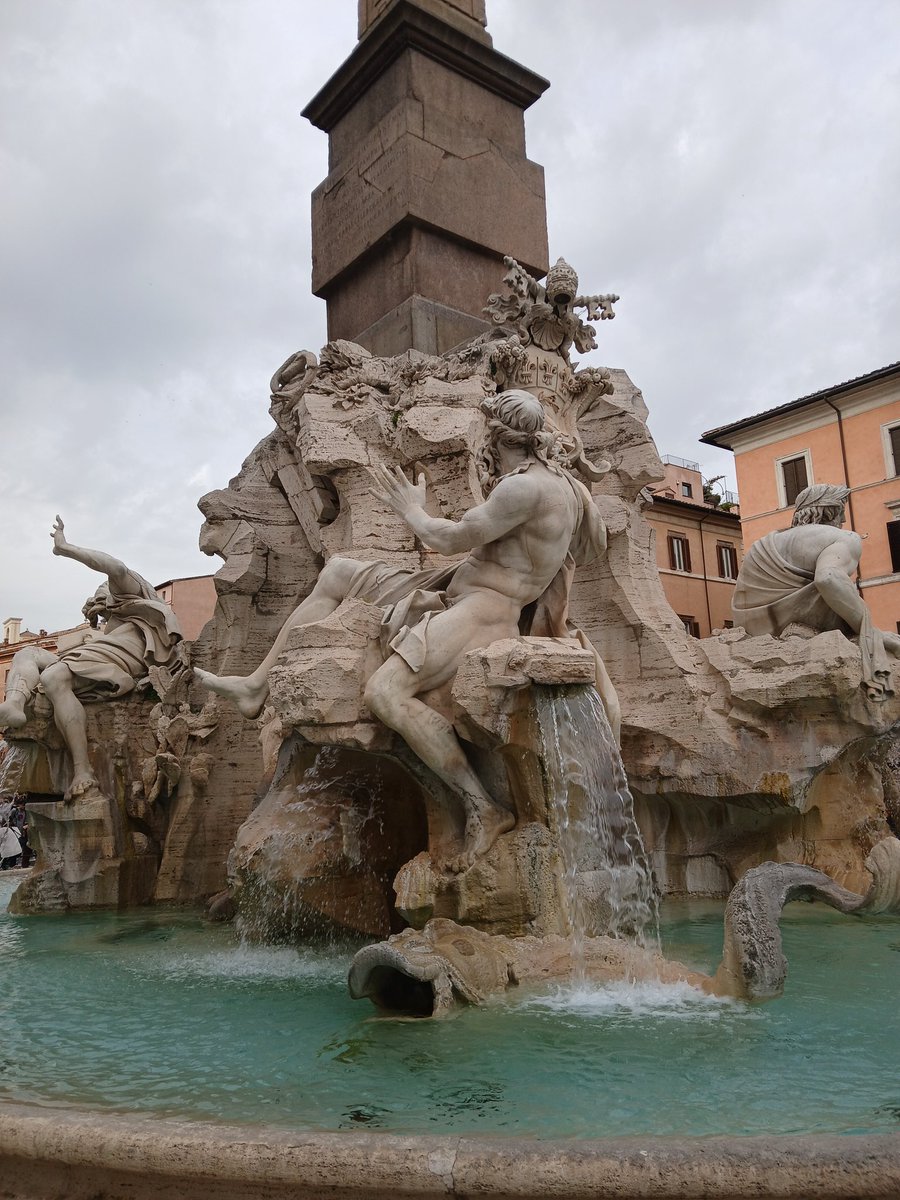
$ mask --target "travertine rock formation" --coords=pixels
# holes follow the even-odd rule
[[[309,353],[291,357],[272,382],[272,411],[280,430],[258,448],[231,489],[203,500],[227,563],[220,574],[223,603],[200,660],[219,671],[241,673],[256,665],[288,610],[308,591],[320,555],[347,554],[419,569],[446,562],[416,542],[409,529],[371,500],[367,467],[383,463],[426,472],[436,514],[457,518],[479,498],[477,450],[482,436],[481,401],[499,388],[521,386],[539,395],[558,428],[577,440],[609,538],[607,556],[578,573],[570,615],[605,661],[621,701],[623,754],[648,849],[664,892],[724,895],[744,872],[766,858],[799,861],[827,872],[848,888],[864,890],[864,856],[892,827],[894,701],[873,706],[859,687],[859,648],[836,631],[810,640],[751,638],[736,630],[701,643],[687,635],[664,599],[643,509],[645,487],[661,474],[642,397],[623,371],[571,371],[558,350],[543,350],[523,323],[521,299],[507,298],[513,322],[462,352],[439,359],[412,352],[384,361],[349,343],[331,343],[318,361]],[[359,604],[338,611],[301,645],[293,641],[273,675],[280,734],[382,753],[397,745],[394,736],[358,708],[378,614]],[[435,911],[432,874],[420,856],[398,879],[401,909],[418,923]],[[271,550],[280,537],[308,583],[271,589],[272,571],[290,557]],[[247,806],[252,801],[253,750],[247,725],[240,751]],[[478,721],[457,707],[457,718],[471,737]],[[256,653],[238,653],[242,627]],[[539,336],[552,341],[554,325],[548,321]],[[236,744],[241,722],[231,717]],[[262,612],[257,595],[271,598]],[[257,759],[254,789],[262,781]],[[497,756],[482,748],[485,763]]]
[[[355,647],[332,635],[333,630],[365,629],[365,617],[378,629],[372,606],[348,600],[328,620],[298,631],[272,681],[272,702],[296,733],[284,748],[269,793],[240,831],[228,870],[247,933],[270,939],[339,928],[386,935],[399,917],[418,927],[434,916],[448,917],[489,931],[510,934],[564,934],[571,928],[562,878],[565,873],[550,777],[535,713],[536,694],[557,686],[593,683],[596,657],[572,639],[526,638],[499,641],[467,655],[443,707],[469,743],[470,756],[495,795],[516,814],[517,825],[464,873],[449,872],[443,865],[462,839],[462,812],[458,801],[417,759],[400,738],[371,717],[361,701],[365,659],[372,645],[364,636]],[[580,894],[582,919],[589,933],[607,929],[608,905],[594,883],[602,861],[601,847],[585,847],[573,881]],[[578,821],[583,800],[573,794],[571,820]]]
[[[865,856],[900,821],[895,742],[900,700],[873,703],[862,688],[859,648],[837,630],[810,638],[755,636],[734,629],[700,643],[686,634],[664,599],[642,507],[660,468],[641,395],[623,371],[572,370],[566,347],[590,340],[567,292],[565,263],[558,271],[556,308],[512,263],[507,293],[490,301],[495,332],[444,358],[413,352],[383,360],[346,341],[291,356],[271,381],[273,432],[255,448],[230,486],[203,498],[202,547],[222,557],[216,615],[193,648],[193,663],[222,674],[245,674],[259,664],[288,614],[313,587],[324,561],[338,554],[420,570],[450,564],[418,541],[409,526],[371,497],[369,469],[384,464],[426,474],[433,515],[456,519],[481,499],[479,455],[485,426],[482,402],[503,388],[522,387],[539,397],[590,487],[608,532],[607,554],[578,573],[569,618],[587,636],[581,645],[568,638],[544,663],[546,678],[524,672],[500,646],[467,662],[440,702],[470,744],[472,759],[501,796],[524,795],[515,773],[529,771],[527,683],[584,682],[593,648],[606,665],[621,703],[623,757],[657,878],[664,892],[726,895],[736,880],[766,858],[804,863],[858,892],[866,888]],[[130,745],[122,792],[146,826],[159,869],[151,890],[156,901],[195,901],[220,891],[239,827],[254,812],[233,859],[233,877],[250,890],[253,861],[274,870],[265,822],[295,846],[302,844],[302,819],[291,805],[318,744],[330,747],[329,779],[359,778],[359,753],[393,757],[377,823],[362,819],[372,805],[354,783],[351,800],[321,801],[315,821],[328,833],[296,870],[282,864],[275,873],[281,895],[290,882],[302,925],[357,928],[341,896],[367,896],[357,927],[387,934],[398,910],[418,924],[437,914],[504,931],[557,929],[552,886],[528,865],[553,857],[544,822],[519,813],[519,827],[498,842],[500,861],[478,864],[448,888],[422,855],[459,835],[440,785],[418,768],[392,734],[365,710],[361,690],[377,659],[373,638],[381,613],[356,600],[290,643],[270,679],[274,705],[255,726],[224,705],[202,711],[206,695],[196,687],[153,716],[153,704],[124,700],[107,719],[89,712],[92,746]],[[184,758],[179,715],[192,728]],[[611,297],[587,297],[602,316]],[[164,825],[146,815],[152,805],[166,812]],[[122,736],[108,732],[102,720],[121,722]],[[394,818],[403,828],[378,841]],[[54,730],[34,734],[52,748]],[[519,895],[517,916],[504,897]]]
[[[591,982],[640,981],[683,982],[711,994],[751,1001],[773,1000],[782,994],[788,967],[781,948],[779,921],[785,903],[800,898],[821,900],[844,913],[900,912],[900,840],[890,837],[879,843],[865,861],[871,877],[865,896],[838,887],[827,875],[796,863],[766,863],[750,871],[730,895],[726,910],[722,962],[713,976],[703,974],[632,942],[608,938],[589,938],[579,941],[555,935],[516,937],[492,936],[445,919],[433,919],[422,930],[406,929],[384,942],[367,946],[355,956],[349,974],[349,989],[353,998],[369,998],[380,1010],[423,1018],[443,1018],[462,1005],[478,1005],[513,988],[569,978],[576,972]]]

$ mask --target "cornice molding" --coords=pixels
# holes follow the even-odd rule
[[[417,50],[524,109],[534,103],[550,85],[547,80],[408,0],[400,1],[370,29],[351,54],[301,112],[312,124],[328,133],[399,56],[408,48]]]
[[[843,416],[853,415],[885,402],[884,398],[900,398],[900,363],[895,362],[878,370],[732,423],[706,432],[698,439],[702,443],[734,451],[743,431],[755,431],[769,426],[772,422],[791,419],[794,415],[815,405],[837,408]]]

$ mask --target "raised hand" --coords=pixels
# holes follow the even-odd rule
[[[426,501],[426,481],[424,473],[419,475],[415,485],[408,480],[400,467],[389,468],[382,464],[368,472],[374,486],[370,489],[373,495],[391,507],[399,515],[404,517],[411,508],[416,507],[424,509]]]
[[[54,544],[52,552],[56,555],[64,554],[68,544],[64,531],[64,525],[61,518],[57,513],[51,535]]]

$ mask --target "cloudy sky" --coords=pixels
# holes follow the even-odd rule
[[[355,44],[355,0],[3,0],[0,4],[0,363],[0,617],[16,615],[34,630],[72,624],[94,580],[84,566],[49,555],[51,517],[62,512],[72,541],[111,550],[156,582],[217,569],[197,550],[198,496],[229,481],[255,442],[269,431],[267,379],[288,353],[324,342],[324,305],[310,295],[309,193],[326,173],[326,138],[300,118],[302,107]],[[489,26],[498,49],[550,78],[553,87],[527,115],[529,155],[546,168],[551,255],[569,258],[587,290],[619,292],[618,319],[603,324],[595,362],[626,369],[644,392],[660,451],[702,460],[706,475],[729,469],[729,457],[696,444],[701,431],[900,359],[900,242],[900,4],[895,0],[524,0],[488,0]]]

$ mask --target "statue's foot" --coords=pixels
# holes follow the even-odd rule
[[[20,728],[26,724],[27,718],[23,709],[9,702],[0,704],[0,730],[11,728]]]
[[[99,784],[95,775],[91,771],[76,773],[72,783],[66,792],[64,798],[67,803],[73,801],[93,790],[99,790]]]
[[[450,860],[447,865],[448,870],[457,875],[472,867],[476,861],[490,850],[501,835],[513,829],[516,823],[516,817],[507,810],[496,805],[470,802],[464,838],[464,850],[462,854]]]
[[[261,713],[268,695],[268,687],[265,682],[260,685],[253,682],[252,677],[230,676],[219,676],[195,667],[193,671],[197,681],[214,693],[232,702],[247,719],[256,719]]]

